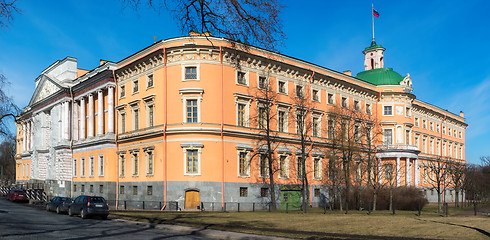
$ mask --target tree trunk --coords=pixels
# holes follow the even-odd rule
[[[389,210],[392,211],[393,209],[393,187],[390,186],[389,195],[389,202],[390,200],[389,205]]]
[[[442,192],[438,191],[438,213],[441,213],[442,209],[441,208],[441,193]]]
[[[373,190],[373,205],[372,210],[375,211],[376,211],[377,197],[377,190]]]

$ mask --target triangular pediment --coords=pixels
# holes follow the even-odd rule
[[[40,76],[41,79],[38,81],[40,81],[36,88],[29,104],[30,105],[34,104],[47,98],[54,94],[62,89],[62,86],[61,86],[56,82],[51,79],[45,75]]]

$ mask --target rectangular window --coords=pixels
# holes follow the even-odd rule
[[[152,195],[153,191],[152,186],[147,186],[147,195]]]
[[[312,99],[313,101],[317,101],[318,103],[319,99],[319,91],[315,89],[313,89],[312,92]]]
[[[434,154],[434,142],[431,138],[430,142],[429,149],[430,154]]]
[[[237,82],[240,84],[247,85],[246,76],[245,72],[237,71]]]
[[[422,127],[425,129],[427,129],[427,122],[424,118],[422,121]]]
[[[120,189],[119,194],[125,194],[125,186],[120,186]]]
[[[268,175],[268,165],[267,158],[265,154],[261,154],[260,157],[259,168],[260,166],[260,177],[267,177]]]
[[[296,97],[303,98],[304,98],[304,95],[303,86],[297,85],[295,91],[296,89]]]
[[[433,131],[434,129],[434,123],[432,122],[429,123],[430,129],[430,131]]]
[[[427,153],[426,146],[426,139],[427,138],[423,137],[422,142],[422,151],[423,153]]]
[[[304,175],[303,167],[303,163],[302,158],[303,157],[297,156],[297,177],[298,179],[302,179]]]
[[[319,179],[321,177],[320,174],[320,159],[318,158],[314,158],[313,161],[313,176],[315,179]]]
[[[453,132],[453,136],[456,137],[457,135],[457,130],[454,129]]]
[[[282,81],[279,81],[278,84],[278,92],[281,93],[286,94],[286,82]]]
[[[314,196],[316,197],[320,197],[320,189],[316,188],[315,190],[314,188]]]
[[[139,109],[135,108],[134,110],[133,108],[133,115],[134,129],[132,130],[138,130],[139,128]]]
[[[384,129],[383,134],[383,144],[386,145],[391,145],[392,143],[393,138],[392,133],[392,129]]]
[[[130,155],[132,156],[133,167],[133,171],[132,175],[134,176],[138,176],[139,172],[139,156],[138,152],[134,152]]]
[[[442,131],[445,136],[446,132],[446,127],[444,125],[442,129],[444,129]]]
[[[77,186],[75,183],[73,186],[73,191],[76,192],[77,192]]]
[[[392,106],[384,106],[384,110],[383,114],[386,115],[393,115],[392,110]]]
[[[408,107],[406,107],[405,113],[408,118],[410,115],[410,108]]]
[[[354,103],[354,110],[356,111],[360,111],[360,105],[359,101],[355,100]]]
[[[237,107],[238,122],[238,126],[245,126],[245,106],[246,108],[245,104],[238,104]]]
[[[89,176],[92,177],[94,176],[94,157],[92,156],[90,157],[89,158]]]
[[[438,123],[436,126],[436,132],[439,133],[440,131],[440,126]]]
[[[99,185],[99,193],[103,193],[104,191],[104,185]]]
[[[406,130],[405,138],[406,136],[405,144],[408,144],[406,145],[410,144],[410,130]]]
[[[327,93],[327,103],[330,104],[334,104],[334,94],[332,93]]]
[[[259,112],[258,119],[258,128],[261,129],[266,129],[267,125],[267,114],[266,109],[263,107],[259,107],[258,112]]]
[[[99,163],[98,161],[99,167],[99,176],[104,176],[104,156],[99,156]]]
[[[119,157],[119,165],[120,177],[124,177],[125,175],[125,156],[124,154],[120,154]]]
[[[153,127],[154,125],[154,105],[149,105],[148,108],[148,122],[149,126],[147,127]]]
[[[327,123],[327,135],[329,139],[333,139],[334,137],[334,121],[332,120],[328,120]]]
[[[366,126],[365,130],[366,136],[366,144],[369,144],[370,145],[372,141],[371,142],[372,126]]]
[[[247,197],[248,195],[248,188],[246,187],[241,187],[239,188],[240,192],[240,197]]]
[[[283,155],[279,156],[279,177],[283,177],[283,178],[287,177],[287,164],[286,166],[287,157]]]
[[[121,85],[119,89],[120,91],[120,98],[124,98],[125,96],[125,86],[123,85]]]
[[[285,112],[283,111],[278,111],[278,131],[281,132],[285,132],[285,123],[286,121],[285,116]]]
[[[258,87],[261,89],[268,89],[267,79],[264,77],[259,77],[258,82]]]
[[[448,127],[448,136],[451,136],[451,132],[452,132],[450,127],[449,129]]]
[[[154,82],[153,75],[154,74],[151,74],[147,76],[147,88],[149,88],[153,87]]]
[[[319,118],[317,117],[313,117],[312,122],[312,135],[315,137],[319,137]]]
[[[137,195],[138,193],[138,186],[133,186],[133,195]]]
[[[125,113],[121,113],[121,133],[125,133],[126,119],[126,115]]]
[[[419,118],[415,117],[414,119],[414,123],[415,127],[418,127],[419,125]]]
[[[89,193],[93,193],[94,191],[94,185],[90,185],[89,191],[91,192]]]
[[[198,150],[187,150],[186,153],[187,157],[186,155],[187,163],[186,162],[187,169],[187,173],[198,173]]]
[[[153,175],[154,164],[154,160],[153,151],[152,152],[151,150],[146,152],[147,168],[147,175]]]
[[[341,106],[344,108],[348,108],[348,98],[346,97],[342,97],[341,100]]]
[[[83,183],[81,186],[81,192],[84,193],[85,191],[85,186]]]
[[[393,165],[391,164],[385,164],[385,180],[386,180],[390,181],[394,179],[392,179],[393,169]]]
[[[197,67],[195,66],[188,66],[190,67],[185,67],[185,79],[188,80],[196,80],[197,78]]]
[[[73,159],[73,177],[76,177],[77,175],[77,159]]]
[[[138,80],[134,80],[133,83],[133,94],[138,92],[139,90],[139,82]]]
[[[247,166],[247,153],[245,152],[239,152],[239,175],[242,176],[246,176],[248,175]]]
[[[85,158],[81,158],[80,169],[81,167],[81,177],[85,177]]]
[[[361,129],[359,125],[357,124],[355,124],[354,127],[354,139],[356,143],[360,143],[361,141]]]
[[[198,121],[198,109],[197,100],[195,99],[186,101],[186,122],[189,123],[197,123]]]
[[[268,197],[269,193],[269,189],[267,188],[261,188],[261,197]]]

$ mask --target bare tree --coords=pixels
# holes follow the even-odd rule
[[[14,18],[14,13],[19,13],[19,9],[16,6],[16,0],[0,0],[0,28],[7,28]]]
[[[275,175],[280,169],[276,156],[274,153],[276,149],[282,142],[278,131],[274,131],[272,127],[277,127],[277,111],[273,110],[278,97],[276,91],[272,90],[270,78],[270,69],[266,68],[261,77],[259,75],[259,83],[253,94],[257,103],[257,113],[255,118],[251,119],[257,125],[258,133],[256,139],[259,150],[255,155],[261,156],[265,156],[267,163],[267,179],[269,183],[269,187],[271,203],[271,209],[275,211],[277,204],[276,206]],[[239,111],[238,121],[240,126],[240,120],[244,114],[240,108],[245,107],[238,105]]]
[[[444,190],[449,186],[449,182],[447,178],[448,176],[448,172],[447,168],[449,164],[447,159],[437,158],[437,159],[425,162],[424,163],[424,167],[426,167],[428,171],[427,177],[429,185],[431,185],[432,189],[436,190],[438,201],[438,213],[442,212],[442,195]],[[424,174],[425,176],[425,169]]]
[[[15,156],[16,152],[15,151],[16,147],[15,136],[10,134],[9,134],[0,145],[0,185],[5,184],[6,182],[15,180],[16,169],[15,168]]]
[[[280,11],[283,7],[279,0],[270,0],[266,1],[260,0],[122,0],[127,4],[137,9],[143,4],[156,9],[166,8],[173,16],[177,21],[183,33],[191,31],[200,31],[202,34],[207,32],[217,36],[221,36],[237,42],[258,46],[275,52],[285,36],[282,30],[282,25],[279,17]]]
[[[19,111],[18,107],[14,103],[13,98],[7,95],[4,90],[9,87],[10,83],[4,76],[0,74],[0,137],[8,137],[10,134],[10,128],[9,123],[11,124],[15,118]]]
[[[466,171],[466,164],[459,162],[451,162],[453,163],[449,164],[447,168],[448,172],[448,178],[450,179],[455,191],[455,206],[459,208],[459,200],[460,190],[462,189],[465,175]]]

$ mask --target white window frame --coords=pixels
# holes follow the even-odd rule
[[[310,89],[311,93],[311,100],[315,102],[321,103],[322,94],[321,93],[321,89],[313,87],[310,88],[311,90]],[[314,91],[317,91],[318,95],[317,94],[317,99],[314,99]]]
[[[119,83],[121,84],[118,89],[119,89],[119,99],[122,99],[126,97],[126,87],[125,83]],[[125,92],[124,93],[124,94],[121,93]]]
[[[139,148],[135,149],[131,149],[130,151],[131,161],[131,167],[132,165],[131,172],[131,176],[134,177],[138,177],[140,172],[140,163]],[[135,156],[136,154],[136,158]]]
[[[94,177],[95,173],[95,160],[94,156],[89,156],[89,177]]]
[[[261,89],[264,90],[270,89],[270,77],[267,77],[263,75],[257,74],[256,73],[257,77],[257,89]],[[265,86],[266,88],[261,87],[260,84],[260,78],[265,78]]]
[[[394,116],[394,106],[392,105],[382,105],[382,115],[385,116]],[[385,114],[385,107],[391,107],[391,114]]]
[[[314,119],[318,120],[317,121],[317,127],[316,132],[317,130],[317,136],[312,136],[320,138],[322,136],[321,132],[322,126],[322,114],[314,113],[312,113],[311,116],[311,126],[312,130],[311,134],[313,135]]]
[[[390,145],[395,144],[395,138],[394,136],[395,132],[395,128],[393,127],[385,127],[383,128],[382,129],[382,137],[383,145],[389,145],[387,144],[385,142],[385,130],[391,130],[391,143]]]
[[[279,129],[279,112],[283,112],[284,114],[284,120],[283,133],[288,133],[289,131],[288,126],[290,125],[288,124],[289,118],[288,120],[289,112],[289,108],[287,107],[283,107],[277,106],[277,131],[280,132]]]
[[[144,98],[143,99],[145,106],[145,113],[146,121],[145,119],[146,127],[146,128],[153,127],[151,126],[150,125],[150,107],[153,107],[153,126],[155,126],[155,95],[151,95]]]
[[[188,64],[182,64],[181,67],[182,74],[181,77],[182,81],[200,81],[200,64],[198,63],[190,63]],[[187,79],[185,78],[186,72],[186,68],[189,67],[196,67],[196,79]]]
[[[251,153],[253,150],[254,149],[250,147],[250,148],[243,146],[236,146],[237,152],[237,176],[241,178],[248,178],[250,177],[250,173]],[[240,155],[241,153],[245,153],[246,154],[245,161],[246,166],[245,167],[245,174],[240,174]]]
[[[348,109],[350,105],[349,96],[341,95],[340,100],[341,100],[340,105],[340,107],[345,108],[347,108]],[[344,97],[346,100],[346,105],[344,106],[343,107],[343,103],[342,105]]]
[[[365,103],[365,113],[369,115],[372,115],[372,104],[370,103]]]
[[[361,101],[359,99],[355,99],[354,97],[353,102],[353,110],[356,111],[360,112],[362,108],[361,107]],[[357,110],[356,107],[356,102],[357,104]]]
[[[245,86],[249,87],[249,71],[245,70],[241,70],[235,69],[235,81],[236,85]],[[240,83],[238,80],[238,72],[241,72],[245,74],[245,83]]]
[[[152,73],[150,73],[145,76],[146,82],[145,87],[146,85],[146,89],[149,89],[154,88],[155,84],[155,76],[153,71]],[[152,79],[152,86],[148,86],[149,81],[150,79],[150,75]]]
[[[329,105],[335,105],[336,102],[335,95],[337,95],[333,92],[327,92],[326,95],[326,103]],[[332,95],[332,103],[329,102],[329,98],[327,97],[330,95]]]
[[[295,83],[294,90],[294,95],[296,98],[300,98],[304,99],[306,96],[305,87],[306,86],[301,84]],[[297,87],[299,87],[297,86],[301,87],[301,96],[298,95]]]
[[[130,104],[131,110],[131,118],[132,122],[131,126],[132,131],[138,130],[141,129],[140,119],[141,113],[139,105],[139,101],[134,101]],[[136,119],[135,112],[138,111],[138,128],[136,128]],[[126,121],[127,119],[127,114],[126,116]]]
[[[314,180],[322,180],[322,164],[323,158],[320,156],[314,156],[310,159],[312,159],[312,176]],[[315,172],[314,165],[315,159],[317,159],[319,160],[318,171],[319,176],[317,177],[315,177]]]
[[[278,177],[281,179],[288,179],[289,177],[289,164],[291,153],[285,152],[278,154]],[[281,157],[285,157],[285,170],[284,168],[285,175],[281,175],[280,172],[280,159]]]
[[[122,178],[124,178],[126,175],[126,154],[124,151],[123,153],[119,153],[118,156],[119,173],[119,177]],[[124,163],[123,163],[122,159],[123,160],[124,158]]]
[[[81,157],[80,160],[80,177],[85,177],[85,157]]]
[[[269,178],[269,161],[267,159],[266,153],[264,152],[257,155],[259,157],[258,162],[259,177],[264,178]],[[266,161],[265,166],[266,170],[265,168],[266,173],[265,175],[261,174],[261,166],[262,158],[263,154],[265,156],[264,160]]]
[[[281,94],[288,95],[288,81],[286,80],[277,79],[277,93]],[[283,82],[285,87],[285,91],[283,92],[280,91],[279,84],[281,82]]]
[[[149,146],[144,148],[143,148],[145,156],[146,175],[147,176],[154,176],[155,168],[155,155],[154,146]],[[150,170],[150,157],[149,159],[150,154],[151,152],[152,159],[151,163],[152,167],[152,172],[148,171]]]
[[[188,123],[187,120],[187,108],[186,110],[187,105],[187,101],[192,100],[197,100],[197,108],[198,114],[197,118],[197,123],[189,123],[192,124],[197,124],[201,123],[201,103],[203,98],[203,94],[204,90],[200,88],[184,88],[179,90],[180,94],[181,94],[182,108],[183,123]]]
[[[201,166],[202,158],[201,160],[203,144],[198,142],[191,142],[189,143],[181,143],[181,147],[183,151],[183,165],[184,169],[183,169],[185,177],[186,176],[200,176],[201,174]],[[189,150],[197,150],[198,158],[198,169],[197,173],[192,173],[187,172],[187,151]]]
[[[239,93],[234,93],[235,99],[235,103],[236,123],[237,127],[239,123],[238,110],[238,105],[241,104],[245,105],[244,127],[249,127],[250,121],[250,117],[249,112],[252,99],[253,101],[253,96],[248,95]]]
[[[77,166],[77,158],[73,158],[72,160],[73,164],[72,162],[73,168],[73,172],[72,170],[73,177],[77,177],[77,169],[78,171]]]
[[[137,77],[135,80],[134,78],[131,82],[131,91],[132,95],[139,93],[140,88],[139,84],[140,86],[139,80]],[[134,88],[136,84],[137,85],[137,91],[134,91]],[[135,84],[135,81],[136,82],[138,83]]]
[[[105,168],[104,155],[102,154],[101,153],[98,157],[98,175],[99,177],[103,177],[104,175]]]

